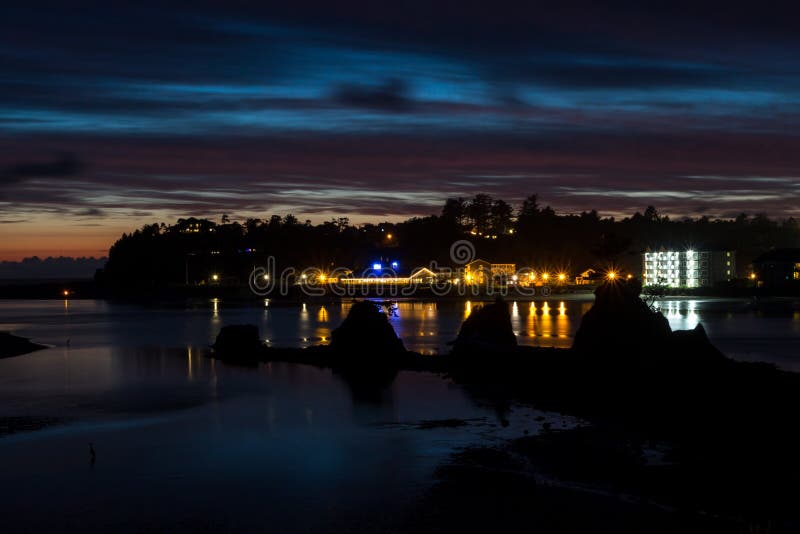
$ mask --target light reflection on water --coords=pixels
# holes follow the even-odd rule
[[[258,326],[261,336],[272,346],[304,346],[329,342],[332,330],[339,325],[350,309],[352,302],[307,302],[293,305],[264,299],[263,306],[228,304],[217,298],[185,308],[150,308],[97,301],[70,300],[64,301],[0,301],[0,329],[9,330],[44,343],[74,347],[106,344],[117,346],[206,346],[212,343],[220,328],[227,324],[251,323]],[[791,308],[769,313],[754,310],[744,300],[695,298],[663,300],[655,304],[665,316],[673,329],[691,329],[701,322],[714,343],[727,354],[738,359],[770,361],[789,368],[800,368],[792,356],[800,353],[800,311]],[[457,335],[462,322],[482,302],[473,300],[432,302],[403,300],[393,303],[396,307],[389,320],[407,348],[427,354],[445,353]],[[512,327],[521,345],[565,348],[570,346],[582,317],[592,306],[592,300],[555,297],[544,301],[510,301]]]
[[[81,532],[208,531],[237,531],[328,532],[333,522],[343,522],[351,531],[368,514],[395,517],[431,482],[434,470],[455,448],[494,441],[541,428],[540,412],[514,406],[506,415],[511,425],[501,425],[494,408],[473,402],[464,391],[436,374],[400,372],[394,382],[368,392],[326,369],[274,362],[251,368],[229,366],[208,357],[208,349],[191,345],[177,348],[96,346],[59,347],[0,361],[0,417],[59,418],[62,423],[34,432],[21,432],[0,438],[0,487],[7,488],[0,510],[15,512],[2,515],[4,531],[57,532],[79,523]],[[466,427],[417,430],[422,420],[465,419]],[[97,464],[89,463],[88,445],[91,441],[97,451]],[[573,424],[569,419],[547,414],[552,424]]]
[[[208,357],[208,346],[224,324],[254,323],[272,344],[297,346],[327,340],[352,304],[311,303],[290,306],[268,301],[252,306],[227,307],[223,301],[210,301],[186,308],[149,308],[96,301],[0,301],[0,327],[56,347],[0,362],[0,416],[42,416],[63,418],[65,425],[0,438],[0,487],[14,488],[4,495],[4,529],[9,518],[23,518],[28,531],[56,531],[76,522],[83,531],[113,532],[182,529],[263,531],[268,516],[270,530],[327,531],[331,522],[363,517],[364,510],[384,510],[393,503],[402,508],[428,482],[435,467],[456,447],[537,429],[536,412],[516,408],[508,415],[511,425],[505,430],[493,409],[473,402],[462,389],[433,374],[401,372],[393,383],[369,393],[325,369],[269,362],[254,369],[232,367]],[[800,309],[765,312],[751,309],[746,302],[705,299],[673,300],[658,303],[673,328],[692,328],[700,321],[720,350],[735,358],[770,361],[800,371]],[[400,302],[390,320],[408,348],[428,352],[446,350],[463,320],[480,302]],[[591,302],[556,298],[547,301],[511,302],[512,326],[521,344],[567,347]],[[421,431],[411,429],[416,421],[452,418],[475,419],[467,427]],[[96,466],[89,466],[86,446],[91,440],[99,452]],[[45,502],[49,513],[40,513]]]

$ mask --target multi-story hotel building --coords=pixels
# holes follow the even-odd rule
[[[690,250],[680,251],[663,249],[656,252],[645,252],[643,256],[643,285],[648,286],[660,285],[673,288],[692,288],[712,286],[720,282],[733,280],[736,276],[736,256],[735,251],[700,251]]]

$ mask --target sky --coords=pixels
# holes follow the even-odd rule
[[[119,234],[156,221],[173,222],[184,215],[239,219],[289,214],[316,222],[347,215],[354,222],[394,220],[437,213],[446,198],[486,193],[517,203],[532,193],[561,213],[595,209],[605,216],[626,216],[651,204],[670,216],[732,217],[741,212],[800,217],[800,39],[795,12],[778,4],[620,3],[603,7],[576,3],[492,2],[159,2],[26,2],[0,5],[0,261],[33,256],[104,256]]]

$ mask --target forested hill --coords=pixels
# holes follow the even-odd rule
[[[254,266],[265,265],[268,257],[276,258],[279,270],[285,267],[331,269],[337,267],[362,269],[380,258],[399,262],[402,267],[428,266],[432,260],[442,266],[453,266],[449,250],[454,241],[466,239],[474,243],[477,257],[496,262],[512,262],[537,269],[556,269],[575,274],[588,268],[615,265],[637,273],[641,267],[641,253],[647,249],[669,248],[707,250],[736,250],[741,270],[758,254],[775,247],[800,247],[800,227],[795,219],[773,220],[764,215],[740,215],[734,219],[684,218],[675,220],[651,207],[624,219],[602,218],[594,211],[563,215],[546,206],[540,206],[534,194],[516,208],[502,200],[479,194],[471,199],[447,199],[440,214],[393,223],[351,225],[346,217],[314,225],[290,215],[231,222],[226,215],[217,223],[207,219],[187,218],[170,225],[162,223],[148,224],[130,234],[125,234],[110,248],[109,259],[99,277],[104,283],[129,287],[204,283],[215,272],[231,283],[243,283]]]

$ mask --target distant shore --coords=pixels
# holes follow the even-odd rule
[[[255,294],[246,286],[194,286],[136,287],[113,289],[102,287],[90,279],[25,279],[0,279],[0,299],[100,299],[149,303],[147,304],[176,302],[189,299],[224,299],[228,301],[255,302],[267,298],[275,301],[300,302],[363,299],[442,301],[492,301],[500,291],[496,290],[492,293],[467,291],[463,294],[454,291],[448,294],[438,294],[427,287],[420,287],[411,295],[402,295],[400,290],[372,291],[356,291],[351,294],[341,295],[328,291],[318,296],[307,295],[297,286],[293,286],[287,294],[281,295],[276,292],[265,296]],[[782,298],[791,299],[800,299],[800,293],[772,290],[765,288],[724,287],[720,288],[670,289],[657,300],[691,299],[695,298],[768,299]],[[512,287],[507,288],[503,298],[524,302],[550,300],[592,300],[595,286],[554,286],[546,289],[537,288],[534,296],[520,293]]]

